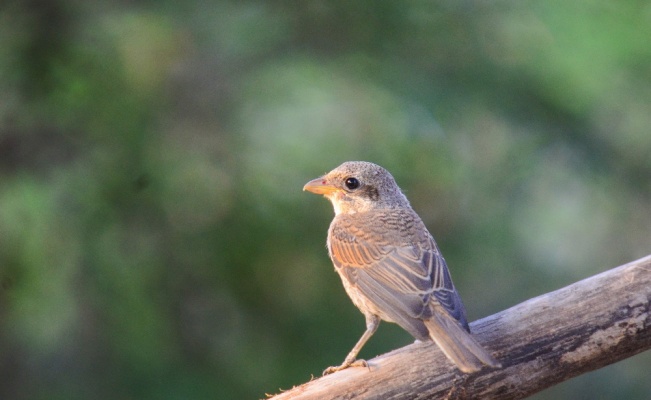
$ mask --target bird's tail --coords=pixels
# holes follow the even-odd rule
[[[432,318],[424,321],[431,338],[440,348],[443,352],[462,372],[469,373],[475,372],[480,370],[484,364],[494,368],[500,368],[501,364],[466,331],[460,325],[457,321],[444,310],[434,310]]]

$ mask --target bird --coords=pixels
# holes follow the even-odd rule
[[[333,204],[335,215],[328,230],[327,241],[328,253],[348,295],[354,304],[365,316],[366,330],[341,365],[326,368],[324,376],[353,366],[368,366],[365,360],[357,360],[358,353],[378,328],[381,320],[396,323],[418,340],[435,342],[445,355],[462,373],[473,373],[485,367],[500,368],[501,364],[471,335],[464,306],[451,278],[450,272],[433,237],[398,186],[392,175],[381,166],[366,161],[348,161],[322,176],[308,182],[302,190],[325,196]]]

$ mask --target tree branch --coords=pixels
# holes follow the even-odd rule
[[[651,298],[651,255],[641,259],[588,278],[556,291],[539,296],[471,324],[471,329],[481,343],[492,352],[503,365],[503,369],[493,370],[486,368],[476,374],[464,375],[453,366],[433,343],[415,343],[369,360],[369,368],[351,368],[309,382],[273,397],[273,400],[300,399],[340,399],[344,398],[367,399],[375,398],[390,399],[460,399],[469,398],[520,399],[571,378],[635,355],[651,347],[651,318],[649,314],[649,302]]]

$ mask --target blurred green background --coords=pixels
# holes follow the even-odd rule
[[[0,399],[256,399],[306,381],[330,365],[339,364],[364,330],[364,319],[347,297],[325,251],[326,230],[334,212],[327,200],[301,192],[302,184],[347,160],[371,160],[390,170],[438,241],[473,320],[651,253],[651,6],[645,1],[462,1],[168,1],[5,1],[0,8]],[[649,399],[651,354],[646,353],[536,394],[535,399]],[[398,326],[384,323],[360,355],[366,359],[413,342]]]

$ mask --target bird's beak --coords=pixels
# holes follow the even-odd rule
[[[324,176],[310,181],[303,187],[303,191],[308,191],[313,193],[318,194],[326,195],[331,194],[338,190],[338,188],[328,183]]]

